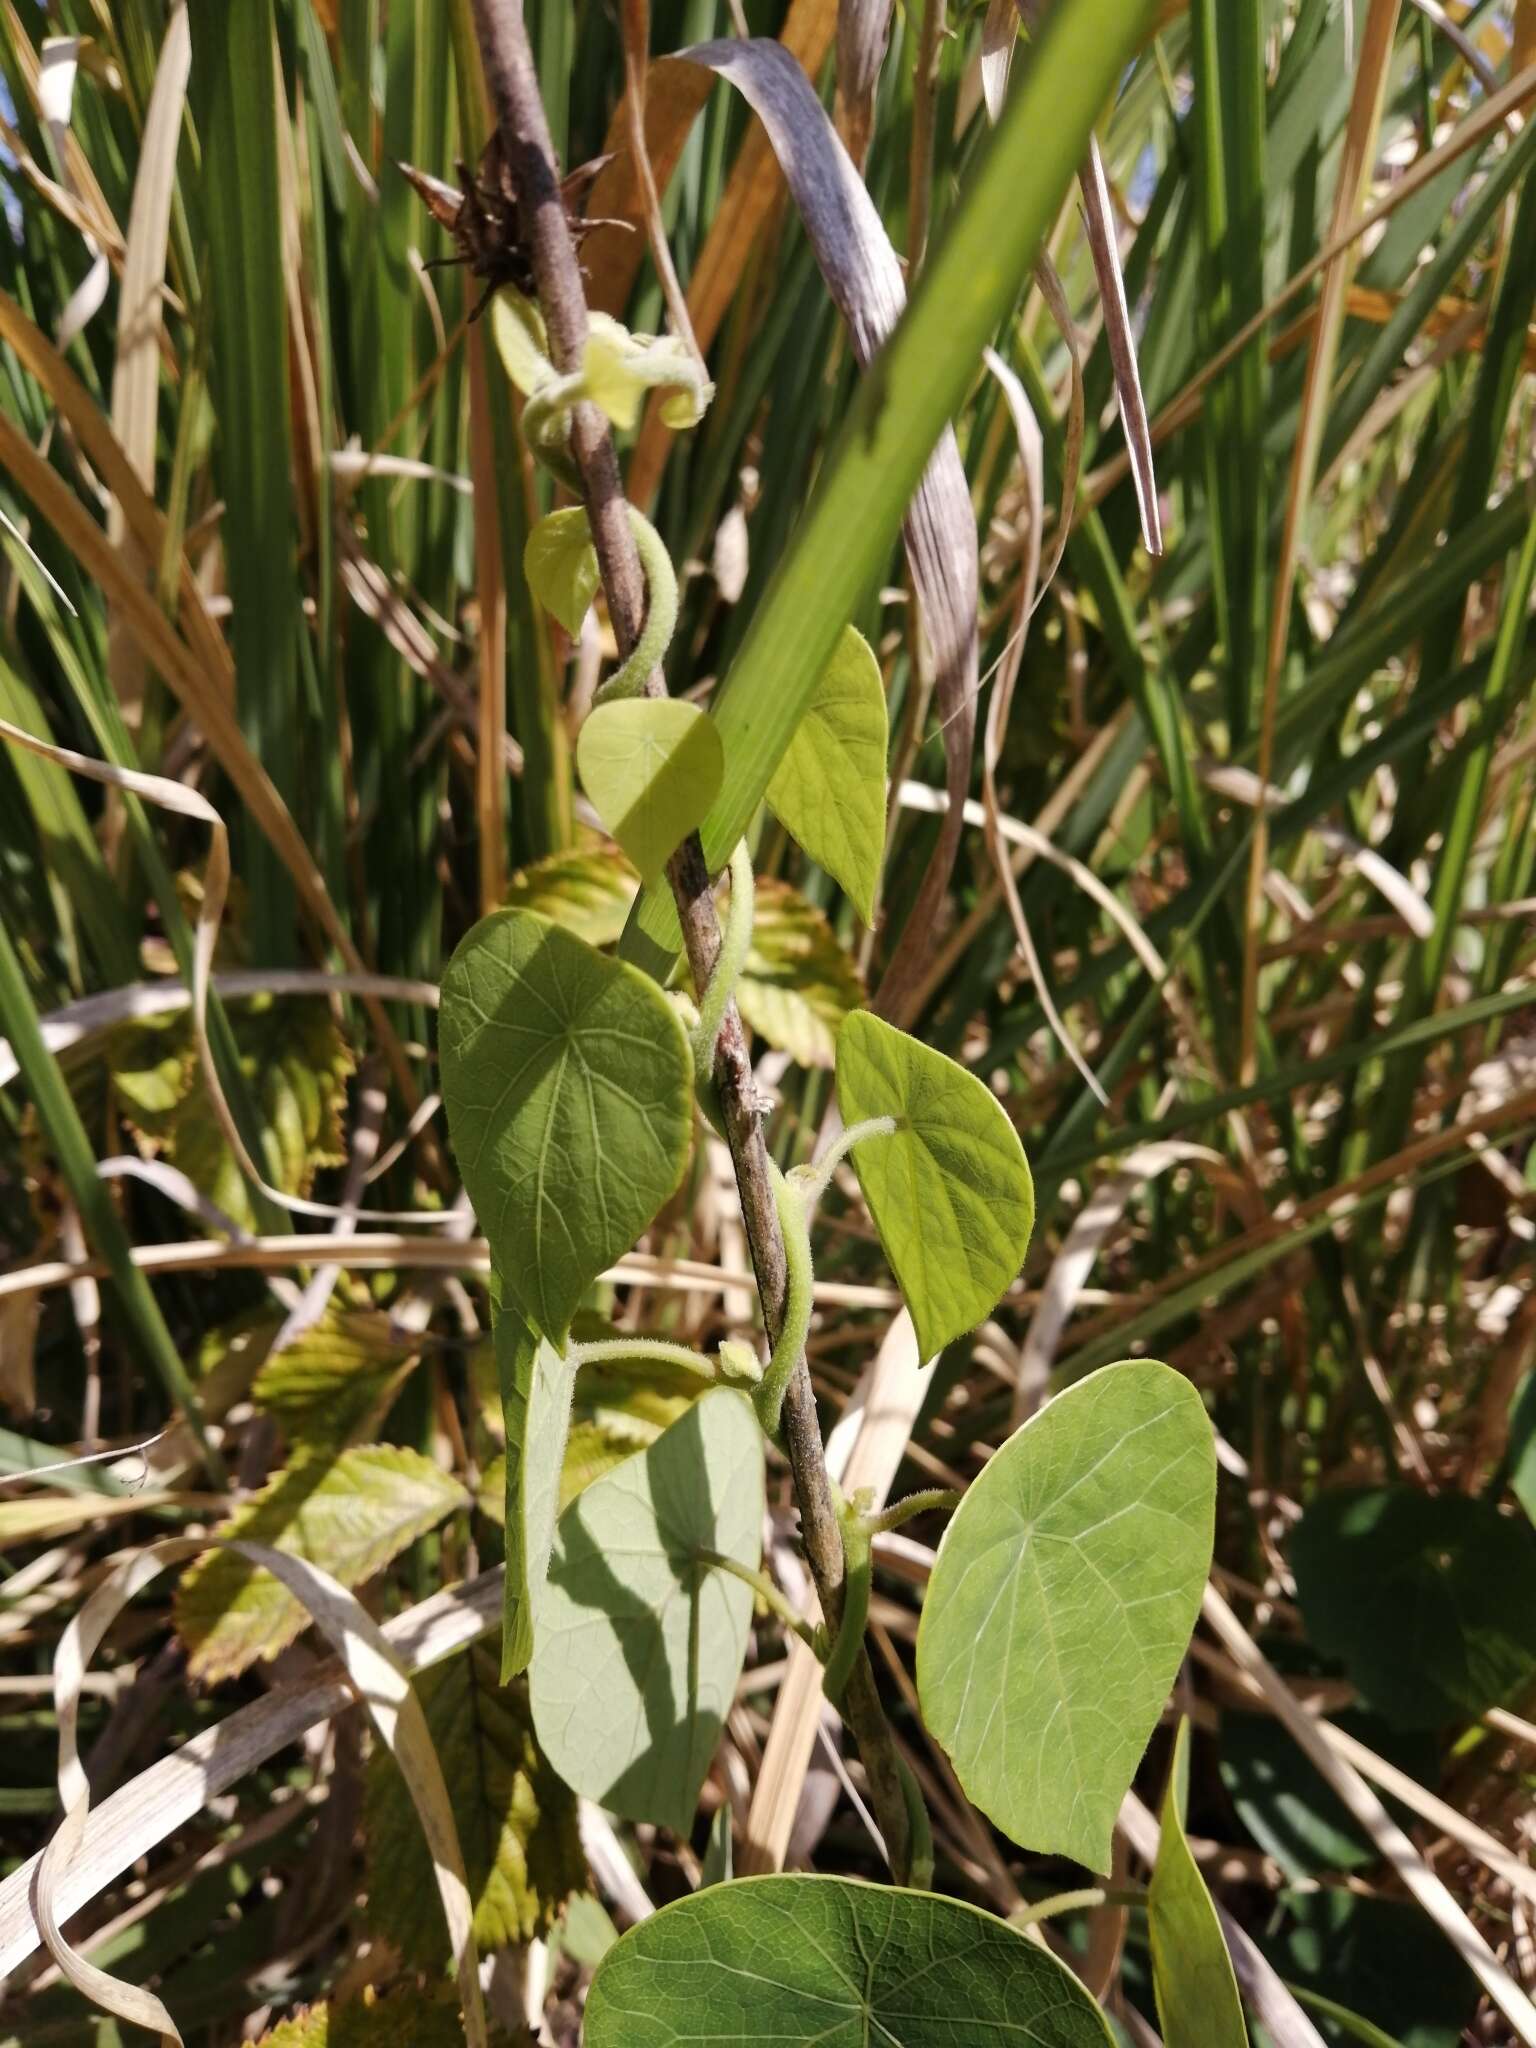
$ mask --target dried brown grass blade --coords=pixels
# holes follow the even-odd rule
[[[754,124],[745,138],[690,280],[687,303],[698,345],[707,352],[784,192],[784,180],[778,159],[760,124]],[[778,46],[810,77],[820,72],[836,30],[836,0],[792,0]],[[670,448],[671,434],[661,421],[658,399],[649,408],[629,468],[627,483],[630,498],[644,509],[652,500]],[[652,67],[652,91],[661,83],[656,74],[677,62],[669,58]],[[683,65],[696,78],[709,76],[692,65]]]
[[[298,1679],[277,1684],[261,1699],[235,1711],[144,1771],[90,1811],[76,1852],[55,1887],[54,1907],[60,1923],[66,1920],[158,1845],[184,1828],[213,1799],[313,1727],[353,1704],[355,1696],[341,1665],[333,1661]],[[386,1623],[381,1631],[394,1656],[408,1672],[419,1672],[499,1626],[503,1575],[498,1569],[434,1597]],[[8,1978],[42,1943],[29,1900],[41,1857],[37,1854],[0,1881],[0,1982]]]
[[[1325,267],[1320,305],[1308,359],[1273,591],[1256,766],[1261,787],[1271,782],[1280,681],[1287,649],[1303,527],[1314,487],[1356,246],[1348,241]],[[1346,237],[1363,212],[1391,63],[1401,0],[1371,0],[1347,123],[1329,236],[1330,245]],[[1247,1084],[1254,1078],[1257,1017],[1258,950],[1263,934],[1263,887],[1269,852],[1268,812],[1260,807],[1256,817],[1247,885],[1239,1083]],[[1345,22],[1353,22],[1353,6],[1345,6]]]
[[[1097,138],[1090,138],[1089,153],[1080,175],[1086,232],[1100,292],[1107,340],[1123,428],[1134,481],[1145,549],[1156,558],[1164,551],[1151,437],[1119,254],[1113,209]]]
[[[179,0],[166,24],[141,138],[138,165],[128,219],[111,396],[111,425],[125,456],[146,491],[153,492],[162,327],[163,286],[182,115],[190,72],[190,28],[184,0]],[[137,729],[145,674],[141,651],[113,613],[109,618],[109,675],[129,729]],[[143,575],[150,565],[128,534],[126,511],[114,496],[108,515],[108,536],[115,544],[127,544]]]
[[[683,54],[734,83],[757,113],[786,176],[830,293],[848,327],[857,359],[866,368],[892,331],[906,303],[901,269],[882,222],[803,69],[780,43],[753,39],[700,45]],[[945,428],[902,526],[908,562],[934,666],[951,804],[909,920],[883,977],[875,1006],[886,1016],[899,1019],[915,982],[949,881],[963,830],[961,809],[970,778],[976,728],[978,563],[976,530],[954,430]]]
[[[315,1565],[264,1545],[239,1540],[211,1539],[272,1573],[301,1601],[341,1659],[351,1687],[370,1714],[379,1737],[396,1757],[429,1844],[451,1941],[467,2039],[474,2048],[486,2048],[487,2036],[466,1874],[441,1767],[404,1661],[355,1597]],[[75,1952],[62,1932],[61,1879],[80,1855],[90,1813],[90,1788],[78,1754],[78,1711],[86,1672],[100,1641],[119,1613],[160,1572],[209,1548],[209,1538],[185,1537],[154,1544],[127,1561],[99,1586],[64,1631],[54,1659],[54,1701],[59,1727],[58,1784],[65,1815],[34,1868],[29,1894],[41,1937],[67,1981],[94,2003],[179,2045],[183,2039],[169,2011],[153,1993],[111,1976]]]
[[[876,90],[888,40],[892,0],[840,0],[837,21],[836,50],[836,117],[838,132],[853,162],[863,172],[872,134]],[[1010,4],[1010,0],[993,0],[993,5]]]
[[[0,719],[0,737],[104,786],[132,793],[147,803],[207,826],[211,838],[194,935],[193,975],[190,991],[191,1027],[209,1098],[222,1134],[247,1180],[272,1202],[295,1213],[330,1219],[345,1216],[379,1222],[438,1224],[451,1220],[451,1211],[390,1212],[349,1209],[302,1199],[268,1183],[248,1151],[224,1092],[207,1034],[207,1005],[214,953],[229,889],[231,870],[228,832],[220,812],[198,791],[177,781],[100,761],[54,744]]]

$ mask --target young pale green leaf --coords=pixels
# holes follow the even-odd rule
[[[1291,1560],[1308,1635],[1317,1650],[1340,1660],[1365,1701],[1401,1728],[1434,1728],[1521,1698],[1536,1679],[1536,1541],[1529,1526],[1488,1503],[1456,1493],[1432,1495],[1404,1485],[1370,1489],[1335,1489],[1314,1498],[1292,1536]]]
[[[789,1054],[802,1065],[829,1068],[834,1064],[838,1032],[848,1016],[860,1008],[865,995],[853,962],[839,944],[824,914],[788,885],[770,878],[756,883],[752,939],[736,993],[743,1020],[770,1045]]]
[[[504,1515],[506,1558],[501,1676],[504,1682],[527,1667],[533,1653],[535,1611],[553,1543],[576,1369],[570,1360],[534,1334],[516,1311],[504,1302],[495,1317],[495,1342],[507,1448],[504,1473]]]
[[[548,1934],[568,1897],[588,1881],[574,1797],[543,1756],[534,1740],[524,1687],[499,1685],[492,1650],[478,1644],[432,1668],[417,1681],[417,1690],[447,1787],[466,1870],[477,1945],[482,1955]],[[450,1958],[443,1915],[422,1910],[434,1887],[430,1854],[400,1770],[389,1753],[379,1748],[370,1761],[365,1805],[370,1923],[390,1940],[408,1962],[424,1968],[443,1968]]]
[[[877,660],[862,634],[847,626],[766,792],[770,807],[804,851],[842,885],[866,924],[872,923],[885,839],[888,726],[886,697]]]
[[[218,1533],[255,1541],[312,1562],[349,1589],[362,1583],[451,1512],[468,1504],[468,1494],[456,1479],[418,1452],[391,1445],[372,1445],[343,1452],[332,1461],[313,1455],[277,1473],[255,1498],[235,1511]],[[299,1634],[309,1619],[304,1605],[268,1571],[257,1569],[233,1553],[220,1550],[199,1559],[183,1574],[175,1598],[176,1627],[188,1651],[188,1675],[206,1683],[237,1675],[257,1659],[275,1655]]]
[[[548,358],[548,342],[542,316],[536,304],[505,284],[492,297],[490,312],[492,336],[506,376],[524,397],[530,397],[556,374]]]
[[[750,1402],[730,1389],[709,1390],[653,1444],[586,1488],[561,1516],[542,1594],[529,1684],[538,1740],[556,1768],[576,1790],[624,1816],[687,1830],[742,1668],[752,1607],[752,1591],[738,1579],[700,1561],[701,1551],[726,1555],[753,1569],[759,1564],[764,1493],[763,1440]]]
[[[524,552],[524,570],[530,587],[541,606],[556,617],[571,637],[577,636],[601,580],[586,510],[578,506],[547,513],[529,532]]]
[[[1183,1830],[1187,1798],[1189,1725],[1181,1720],[1163,1804],[1159,1847],[1148,1899],[1155,1996],[1165,2041],[1187,2048],[1247,2048],[1248,2039],[1234,1972],[1218,1917]]]
[[[1021,1141],[1000,1104],[983,1083],[943,1055],[869,1014],[849,1016],[838,1035],[836,1063],[838,1101],[845,1125],[886,1117],[896,1120],[895,1135],[869,1137],[853,1149],[855,1169],[890,1264],[913,1317],[921,1355],[928,1359],[983,1320],[1013,1281],[1025,1257],[1034,1218],[1034,1188]]]
[[[1064,1964],[987,1912],[935,1894],[834,1877],[793,1875],[756,1877],[709,1886],[634,1927],[605,1955],[593,1979],[584,2018],[586,2048],[741,2048],[741,2044],[816,2042],[820,2048],[954,2048],[983,2039],[1028,2048],[1106,2048],[1110,2031],[1091,1997]]]
[[[640,972],[603,956],[541,915],[504,909],[482,920],[461,942],[444,976],[439,1027],[442,1080],[450,1131],[466,1188],[489,1239],[506,1298],[539,1333],[561,1346],[578,1304],[601,1270],[632,1245],[682,1179],[691,1135],[692,1063],[683,1027],[661,991]]]
[[[1184,1377],[1155,1361],[1137,1360],[1108,1366],[1063,1393],[1012,1435],[972,1484],[943,1536],[918,1627],[917,1678],[924,1720],[951,1758],[969,1798],[1019,1845],[1108,1871],[1114,1821],[1189,1643],[1212,1554],[1216,1470],[1211,1429],[1198,1394]]]
[[[629,431],[638,423],[641,408],[650,389],[667,391],[660,413],[667,426],[687,431],[701,422],[715,389],[702,374],[697,360],[677,337],[633,334],[612,318],[597,311],[589,316],[589,337],[583,359],[583,379],[586,392],[616,426]]]
[[[718,791],[725,764],[717,727],[698,707],[678,700],[636,698],[601,704],[584,721],[577,742],[577,762],[583,785],[603,822],[647,882],[660,879],[675,848],[699,825]]]

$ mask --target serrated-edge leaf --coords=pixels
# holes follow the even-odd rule
[[[1213,1552],[1216,1465],[1212,1432],[1199,1395],[1186,1378],[1155,1361],[1135,1359],[1106,1367],[1060,1394],[1009,1438],[970,1486],[941,1541],[920,1618],[916,1676],[926,1726],[946,1752],[971,1800],[1020,1846],[1108,1870],[1114,1821],[1189,1644]]]
[[[767,877],[756,884],[753,937],[737,988],[738,1005],[748,1026],[777,1050],[787,1051],[800,1065],[829,1068],[835,1063],[837,1034],[848,1017],[861,1007],[865,994],[854,963],[839,944],[824,914],[788,884]]]
[[[392,1445],[372,1445],[345,1451],[331,1461],[315,1455],[285,1467],[220,1527],[219,1534],[263,1543],[316,1564],[348,1589],[361,1584],[451,1512],[469,1504],[463,1485],[419,1452]],[[175,1625],[188,1651],[189,1676],[211,1682],[237,1675],[258,1659],[275,1655],[300,1633],[308,1621],[303,1605],[273,1577],[224,1552],[214,1552],[188,1568],[175,1596]]]
[[[546,1935],[569,1897],[588,1881],[579,1832],[576,1799],[543,1757],[534,1738],[524,1687],[497,1684],[494,1656],[487,1646],[475,1645],[425,1672],[415,1684],[447,1787],[466,1868],[475,1937],[481,1955]],[[449,1958],[441,1915],[422,1913],[421,1901],[433,1885],[429,1854],[400,1771],[382,1749],[369,1762],[365,1815],[369,1873],[369,1919],[411,1963],[441,1968]]]
[[[865,924],[872,924],[885,843],[888,718],[885,690],[878,663],[865,638],[852,626],[846,628],[766,792],[769,806],[807,855],[830,874],[848,894]]]

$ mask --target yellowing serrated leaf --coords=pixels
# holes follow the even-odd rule
[[[362,1996],[335,2007],[324,2003],[305,2009],[261,2036],[254,2048],[463,2048],[464,2028],[457,2002],[449,1992],[432,1993],[408,1986],[383,1997]],[[493,2042],[506,2042],[506,2034],[492,2034]]]
[[[872,922],[885,841],[888,722],[884,687],[876,657],[860,633],[848,626],[768,787],[767,802],[801,848],[845,889],[866,925]]]
[[[255,1406],[278,1421],[291,1450],[334,1449],[375,1427],[400,1383],[416,1361],[419,1351],[401,1342],[389,1317],[379,1312],[347,1312],[332,1308],[277,1356],[264,1361],[251,1388]]]
[[[505,897],[506,908],[528,910],[543,915],[596,948],[617,942],[639,888],[639,879],[631,863],[617,848],[605,847],[554,854],[527,867],[513,877]]]
[[[331,1461],[312,1455],[278,1472],[252,1501],[240,1507],[220,1528],[219,1534],[250,1539],[313,1562],[349,1589],[366,1580],[449,1513],[468,1504],[467,1492],[457,1480],[414,1450],[376,1444],[345,1451]],[[189,1675],[208,1682],[236,1675],[258,1659],[274,1655],[302,1632],[306,1610],[273,1576],[221,1551],[197,1561],[182,1577],[175,1600],[175,1624],[189,1652]]]
[[[494,1651],[477,1645],[426,1672],[416,1686],[446,1782],[465,1863],[477,1944],[482,1954],[547,1934],[568,1897],[588,1882],[577,1822],[577,1802],[537,1747],[523,1685],[498,1686]],[[423,1910],[434,1883],[426,1844],[395,1761],[381,1750],[369,1765],[365,1815],[369,1874],[369,1920],[412,1964],[435,1969],[449,1960],[442,1914]]]
[[[725,759],[716,725],[697,706],[673,699],[632,698],[598,706],[584,721],[577,742],[577,762],[582,784],[604,824],[648,883],[659,880],[672,853],[702,822],[721,787]]]
[[[277,1183],[287,1193],[307,1197],[319,1168],[344,1162],[346,1083],[355,1066],[354,1056],[326,1002],[283,998],[243,1007],[234,1014],[234,1029],[241,1060],[265,1128],[277,1147]],[[167,1117],[157,1120],[153,1134],[165,1157],[239,1225],[255,1229],[257,1221],[247,1182],[225,1140],[201,1076],[194,1074],[192,1084]]]
[[[837,1034],[845,1019],[863,1004],[864,992],[854,965],[837,941],[825,916],[789,885],[770,879],[757,882],[752,942],[737,990],[738,1006],[749,1027],[777,1049],[785,1051],[801,1065],[829,1068],[834,1064]]]
[[[548,513],[531,529],[524,548],[524,571],[531,589],[542,607],[554,615],[573,638],[578,635],[599,583],[599,569],[587,514],[583,507],[570,507]]]

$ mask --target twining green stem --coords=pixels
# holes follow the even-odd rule
[[[958,1508],[963,1497],[959,1490],[934,1488],[913,1494],[879,1512],[864,1518],[870,1536],[890,1532],[916,1516],[933,1512],[951,1512]]]
[[[1124,1906],[1145,1905],[1146,1895],[1142,1890],[1093,1887],[1070,1891],[1048,1897],[1030,1906],[1016,1910],[1008,1916],[1009,1925],[1021,1930],[1026,1929],[1046,1920],[1070,1912],[1091,1909],[1105,1905]]]
[[[823,1674],[823,1693],[835,1705],[839,1704],[861,1647],[868,1618],[871,1584],[871,1532],[868,1520],[856,1507],[844,1507],[840,1512],[845,1558],[844,1606],[835,1640],[831,1644]]]
[[[566,1356],[574,1366],[620,1361],[634,1356],[647,1357],[675,1365],[699,1377],[713,1381],[719,1376],[716,1363],[703,1354],[684,1346],[653,1338],[633,1337],[570,1344]]]
[[[897,1750],[896,1761],[909,1824],[909,1866],[907,1882],[912,1889],[927,1890],[932,1888],[935,1858],[930,1818],[914,1773],[904,1757]]]
[[[730,895],[716,965],[699,1004],[698,1021],[691,1036],[695,1073],[704,1079],[713,1073],[716,1043],[727,1007],[732,998],[751,944],[755,906],[754,874],[747,845],[744,839],[738,843],[730,859]]]
[[[868,1139],[894,1135],[898,1127],[896,1118],[887,1116],[864,1120],[843,1131],[821,1159],[812,1164],[791,1169],[789,1178],[800,1193],[809,1214],[814,1212],[829,1185],[837,1167],[856,1145]]]
[[[784,1243],[786,1280],[781,1327],[761,1383],[754,1398],[761,1427],[769,1437],[777,1439],[785,1393],[805,1345],[811,1321],[813,1294],[813,1272],[808,1216],[803,1197],[769,1161],[774,1198]]]
[[[626,507],[647,586],[647,607],[644,625],[628,657],[594,695],[594,705],[641,694],[650,675],[663,660],[675,631],[678,613],[678,586],[670,555],[655,528],[632,504]]]
[[[575,1366],[621,1361],[639,1356],[671,1364],[709,1382],[746,1386],[754,1390],[759,1383],[754,1357],[752,1370],[736,1366],[725,1354],[725,1346],[714,1358],[685,1346],[664,1340],[637,1336],[572,1344],[567,1351],[567,1358]]]
[[[698,1561],[727,1573],[749,1586],[775,1616],[815,1653],[816,1647],[813,1631],[808,1623],[798,1615],[785,1595],[764,1572],[754,1570],[726,1554],[702,1547],[693,1553]]]

